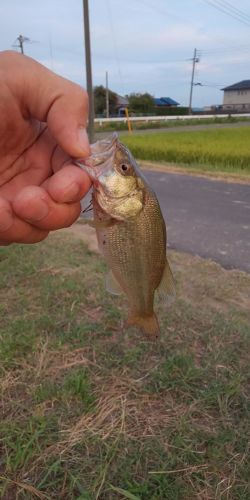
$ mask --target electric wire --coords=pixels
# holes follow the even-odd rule
[[[232,5],[229,1],[225,0],[216,0],[216,2],[222,6],[230,11],[234,14],[249,22],[250,22],[250,15]]]
[[[118,53],[118,48],[117,44],[116,37],[113,20],[111,7],[110,6],[109,0],[106,0],[107,9],[109,16],[110,25],[111,29],[111,33],[113,42],[114,50],[115,57],[118,70],[119,77],[122,84],[124,85],[124,81],[121,69],[120,61]]]
[[[221,4],[215,2],[217,1],[213,0],[215,1],[209,0],[203,0],[203,2],[204,2],[218,10],[240,22],[249,27],[250,27],[250,21],[247,20],[247,18],[241,17],[237,14],[237,15],[232,13],[230,10],[225,7],[222,7]]]

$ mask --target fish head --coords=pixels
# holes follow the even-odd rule
[[[91,156],[83,163],[81,160],[77,162],[90,176],[93,182],[94,190],[94,196],[96,201],[105,213],[118,220],[124,220],[135,216],[140,213],[143,207],[143,184],[138,167],[134,159],[129,151],[124,145],[120,143],[116,134],[113,134],[111,140],[98,141],[91,146]]]

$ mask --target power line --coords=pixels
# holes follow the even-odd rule
[[[183,21],[184,19],[183,15],[182,17],[180,16],[167,11],[165,9],[159,8],[155,2],[153,3],[149,2],[145,0],[136,0],[138,4],[139,3],[140,3],[150,9],[156,12],[156,11],[162,15],[169,17],[167,18],[172,17]]]
[[[109,0],[106,0],[107,10],[109,14],[109,20],[111,29],[112,41],[113,39],[114,53],[115,57],[119,75],[121,83],[123,84],[123,78],[121,70],[120,62],[118,54],[118,48],[115,33],[114,25],[113,21],[112,12],[110,6]]]
[[[221,90],[222,87],[226,85],[219,85],[221,86],[216,85],[212,85],[201,82],[197,82],[199,83],[195,83],[194,85],[198,85],[202,87],[206,87],[211,88],[218,90]]]
[[[205,2],[216,8],[222,12],[247,25],[250,26],[250,16],[239,9],[234,7],[229,1],[223,0],[202,0]],[[156,12],[156,11],[162,15],[169,17],[174,17],[181,20],[185,18],[167,11],[158,6],[152,3],[147,0],[135,0],[139,3]]]
[[[202,0],[211,6],[222,12],[227,15],[231,17],[249,27],[250,27],[250,20],[249,22],[247,18],[246,20],[243,16],[241,17],[237,14],[238,15],[232,13],[230,10],[225,7],[221,6],[221,4],[215,2],[217,1],[213,0],[215,1],[209,0]]]
[[[250,44],[245,44],[247,45],[228,45],[225,47],[216,47],[209,49],[200,49],[199,52],[201,52],[203,55],[212,54],[223,52],[230,52],[237,50],[241,51],[248,50],[248,52],[250,48]]]
[[[222,49],[224,48],[215,48],[210,50],[208,49],[202,49],[199,51],[199,55],[204,56],[210,56],[215,57],[213,56],[220,55],[218,56],[225,54],[225,55],[230,54],[231,56],[232,52],[241,53],[249,53],[250,47],[250,46],[246,46],[248,47],[240,47],[228,48]]]
[[[250,15],[232,5],[229,1],[225,0],[217,0],[217,3],[221,4],[222,6],[230,11],[234,14],[235,14],[249,22],[250,22]]]
[[[232,7],[228,7],[228,6],[223,4],[223,0],[205,0],[207,4],[208,3],[214,7],[218,10],[222,12],[239,21],[248,26],[250,26],[250,19],[247,15],[243,13],[243,15],[240,10],[239,13],[234,11]]]
[[[224,87],[227,85],[219,83],[211,82],[204,80],[203,81],[205,85],[208,85],[215,87],[213,88],[220,87]]]
[[[239,63],[243,60],[244,61],[248,61],[250,56],[249,49],[244,51],[243,51],[233,54],[233,52],[231,51],[225,52],[224,55],[223,59],[223,63],[228,62],[230,56],[230,62],[232,63],[234,62]],[[211,53],[201,52],[201,54],[204,58],[211,57],[213,58],[217,56],[217,60],[222,60],[222,57],[223,53]],[[218,57],[221,56],[220,58]]]

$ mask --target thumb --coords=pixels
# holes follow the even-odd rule
[[[47,121],[48,127],[62,149],[71,156],[76,157],[87,157],[90,153],[89,143],[86,129],[86,125],[88,113],[88,101],[87,94],[78,86],[59,77],[55,78],[64,81],[59,83],[61,83],[61,94],[52,101],[47,116]]]
[[[88,114],[88,97],[86,92],[78,85],[68,80],[57,75],[29,57],[10,51],[4,53],[6,60],[6,68],[10,68],[9,85],[18,99],[20,107],[24,118],[35,118],[43,122],[47,122],[48,127],[54,137],[63,150],[72,157],[87,157],[90,153],[89,144],[86,129]]]

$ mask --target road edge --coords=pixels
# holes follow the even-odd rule
[[[245,184],[250,184],[250,176],[240,176],[237,174],[229,174],[225,172],[220,172],[216,173],[207,171],[207,172],[200,171],[197,169],[188,167],[188,169],[184,166],[177,165],[173,164],[152,162],[144,160],[138,160],[138,163],[142,170],[158,171],[159,172],[193,176],[197,177],[201,177],[216,181],[222,181],[230,183]]]

